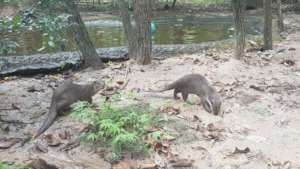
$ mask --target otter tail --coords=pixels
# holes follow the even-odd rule
[[[56,104],[52,105],[51,106],[51,107],[47,117],[40,128],[38,130],[34,136],[33,137],[33,138],[37,138],[38,137],[49,128],[54,121],[57,115]]]
[[[173,89],[176,87],[177,81],[176,81],[172,83],[167,85],[161,89],[156,90],[152,89],[151,89],[148,91],[145,92],[162,92]]]

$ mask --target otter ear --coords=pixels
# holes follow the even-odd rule
[[[210,113],[214,112],[213,111],[213,108],[211,103],[209,99],[207,98],[206,98],[203,103],[203,105],[204,109]]]

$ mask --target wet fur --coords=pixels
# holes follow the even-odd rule
[[[98,92],[103,86],[103,85],[98,82],[94,82],[90,84],[82,85],[74,84],[72,80],[66,80],[65,82],[53,91],[53,94],[49,111],[47,117],[40,128],[38,130],[34,136],[34,138],[36,138],[48,129],[58,115],[69,110],[71,105],[76,102],[79,101],[87,101],[91,103],[92,101],[92,96]]]

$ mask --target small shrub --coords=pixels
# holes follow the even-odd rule
[[[110,145],[112,149],[114,159],[119,159],[124,149],[137,151],[141,152],[146,150],[147,145],[144,141],[144,137],[152,133],[145,130],[146,127],[153,125],[156,119],[151,113],[151,108],[147,105],[139,104],[127,106],[117,106],[116,101],[109,102],[104,102],[101,107],[100,113],[92,109],[92,105],[86,102],[79,102],[73,105],[72,106],[72,115],[92,125],[92,129],[84,135],[85,140],[94,142],[97,141],[101,141]],[[113,100],[119,100],[124,97],[120,95],[115,95]]]

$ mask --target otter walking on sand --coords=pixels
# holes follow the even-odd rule
[[[156,92],[161,92],[169,90],[174,89],[174,99],[178,99],[177,93],[181,93],[184,101],[186,101],[188,97],[189,94],[194,94],[200,97],[203,105],[204,109],[210,113],[212,113],[217,116],[220,112],[222,102],[220,96],[215,89],[208,82],[205,77],[199,74],[190,74],[184,76],[172,83],[159,90],[153,90]]]

